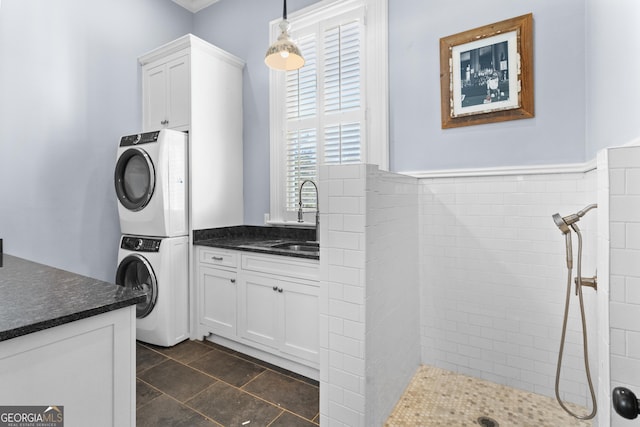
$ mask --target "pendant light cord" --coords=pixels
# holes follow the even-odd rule
[[[283,19],[286,20],[287,20],[287,11],[286,0],[284,0],[283,9]]]

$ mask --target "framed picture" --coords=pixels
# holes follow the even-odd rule
[[[534,117],[533,82],[532,13],[522,16],[484,26],[446,37],[440,38],[440,64],[442,129]]]

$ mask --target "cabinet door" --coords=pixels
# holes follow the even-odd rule
[[[279,310],[280,323],[282,330],[282,339],[280,350],[293,356],[314,362],[319,362],[319,286],[309,284],[280,280],[279,285],[283,291],[280,295],[283,309]]]
[[[226,337],[235,338],[237,331],[237,297],[236,272],[207,267],[200,264],[198,282],[202,293],[201,310],[201,323],[205,324],[211,332]]]
[[[164,128],[169,128],[181,130],[187,130],[190,117],[190,72],[189,55],[185,55],[167,62],[147,68],[143,73],[143,131],[151,131]]]
[[[239,335],[243,338],[274,348],[279,348],[278,323],[278,318],[277,313],[280,293],[278,291],[278,281],[273,278],[256,275],[247,274],[243,274],[240,285],[239,294],[240,305],[239,310]]]
[[[143,122],[143,131],[150,131],[159,129],[165,127],[162,123],[166,120],[167,91],[166,74],[166,67],[164,63],[160,65],[150,68],[143,73],[143,84],[144,90],[143,109],[144,113]]]
[[[184,130],[189,125],[190,113],[190,73],[189,56],[184,56],[167,63],[167,92],[168,96],[166,105],[167,113],[168,127],[172,129]]]

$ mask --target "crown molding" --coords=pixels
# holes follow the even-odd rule
[[[190,11],[190,12],[195,13],[215,3],[220,0],[172,0],[176,3]]]

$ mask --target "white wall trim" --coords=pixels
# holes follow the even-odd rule
[[[527,175],[560,174],[565,173],[585,173],[596,169],[596,160],[593,159],[584,163],[550,165],[516,166],[485,168],[451,169],[428,171],[404,171],[399,173],[417,178],[434,178],[467,177],[500,176]]]

